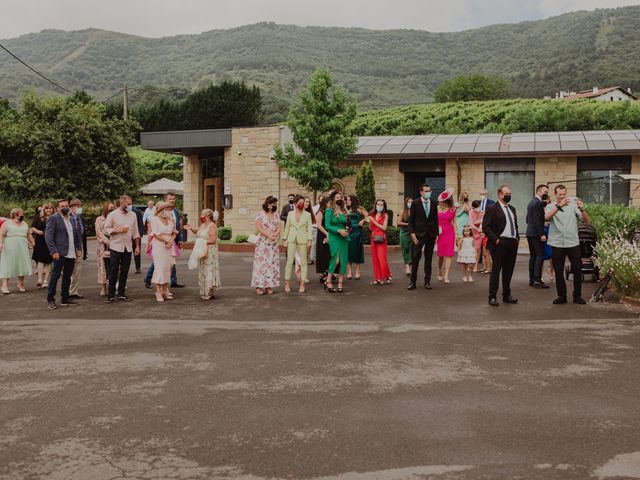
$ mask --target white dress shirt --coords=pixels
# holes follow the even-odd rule
[[[510,208],[506,205],[501,202],[498,202],[500,205],[506,218],[506,226],[500,237],[511,238],[515,239],[517,234],[515,230],[516,226],[515,225],[515,220],[512,213]],[[511,232],[513,227],[513,233]]]

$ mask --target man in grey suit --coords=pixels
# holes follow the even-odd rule
[[[51,277],[49,282],[47,299],[50,309],[58,309],[55,298],[58,280],[62,274],[61,300],[60,306],[68,306],[78,304],[75,300],[69,298],[71,279],[76,259],[82,257],[82,239],[79,228],[70,214],[69,201],[62,199],[57,202],[58,212],[48,219],[45,232],[45,241],[53,259]]]

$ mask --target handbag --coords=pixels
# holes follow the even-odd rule
[[[385,237],[382,235],[374,235],[373,238],[373,243],[376,244],[384,244],[385,242]]]
[[[256,245],[257,245],[258,242],[260,237],[258,235],[254,234],[250,234],[248,238],[248,242],[253,244]]]

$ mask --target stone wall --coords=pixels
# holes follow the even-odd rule
[[[460,159],[461,179],[461,192],[458,191],[458,167],[454,158],[450,158],[446,160],[446,174],[445,179],[447,188],[454,188],[456,201],[462,192],[468,192],[471,199],[478,199],[480,190],[485,187],[485,160],[481,158],[474,158]]]
[[[630,194],[631,206],[638,208],[640,208],[640,181],[630,181]],[[635,155],[637,156],[632,156],[631,174],[640,175],[640,155]]]
[[[202,208],[201,199],[202,180],[201,175],[201,164],[198,155],[183,156],[183,181],[184,185],[183,208],[183,212],[187,214],[190,223],[194,225],[198,224],[198,220]]]
[[[577,184],[575,181],[577,177],[577,157],[551,157],[547,158],[536,158],[535,167],[535,185],[551,183],[550,188],[552,198],[554,189],[559,183],[564,183],[567,188],[568,195],[573,196],[577,194]]]
[[[279,190],[279,182],[280,172],[277,163],[273,158],[273,146],[279,143],[280,135],[280,126],[270,127],[238,128],[232,129],[232,146],[225,149],[224,168],[224,193],[233,195],[233,208],[225,211],[225,226],[232,226],[233,235],[254,233],[255,217],[267,195],[277,195]]]

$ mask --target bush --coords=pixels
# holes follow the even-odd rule
[[[599,240],[608,237],[614,238],[621,237],[630,241],[635,231],[640,225],[640,209],[627,207],[622,205],[600,205],[590,204],[586,206],[590,218],[590,222],[596,229]]]
[[[231,240],[232,236],[232,228],[230,227],[222,227],[218,228],[218,238],[221,240]]]
[[[248,241],[248,235],[242,234],[238,234],[235,238],[235,243],[247,243]]]
[[[627,296],[640,297],[640,244],[631,242],[624,238],[612,236],[607,236],[598,242],[596,249],[597,259],[597,263],[603,274],[613,268],[614,274],[611,281],[614,293],[620,297]]]

